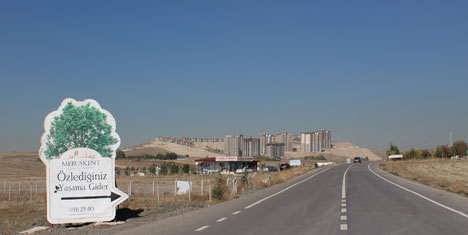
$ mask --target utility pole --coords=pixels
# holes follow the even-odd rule
[[[450,146],[454,145],[453,144],[452,139],[452,132],[450,132]]]

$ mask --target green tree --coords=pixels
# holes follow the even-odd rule
[[[416,159],[420,157],[419,153],[415,150],[413,149],[411,149],[407,151],[403,154],[403,158],[406,159]]]
[[[432,157],[435,158],[441,158],[443,157],[443,153],[439,146],[436,148],[435,148],[432,154]]]
[[[427,150],[425,149],[421,151],[421,157],[425,159],[429,158],[431,155],[431,153]]]
[[[399,148],[395,145],[394,146],[391,142],[389,150],[386,152],[388,156],[391,155],[400,154]]]
[[[104,157],[112,157],[112,151],[111,146],[117,143],[118,139],[112,136],[112,126],[106,123],[106,115],[94,107],[91,107],[89,103],[85,105],[76,107],[70,101],[63,109],[61,115],[55,117],[51,124],[50,130],[47,136],[45,155],[47,159],[56,158],[69,149],[78,148],[89,148],[94,150],[101,154]]]

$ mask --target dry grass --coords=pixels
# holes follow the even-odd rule
[[[429,160],[420,160],[398,161],[388,161],[380,164],[381,168],[395,175],[420,182],[427,185],[439,188],[466,196],[468,196],[468,159],[431,159]]]
[[[128,193],[128,185],[132,181],[132,194],[129,201],[122,204],[119,208],[140,209],[147,209],[158,208],[163,205],[188,202],[189,195],[178,195],[174,198],[174,183],[176,179],[181,180],[192,181],[192,192],[190,196],[191,201],[203,204],[212,204],[220,202],[213,198],[209,201],[209,181],[213,190],[217,178],[221,177],[229,184],[225,187],[226,195],[222,201],[234,198],[246,190],[258,189],[282,182],[295,176],[303,174],[311,170],[315,161],[304,161],[306,167],[296,168],[282,172],[260,173],[248,174],[249,185],[245,184],[240,175],[178,175],[156,176],[127,176],[123,175],[117,176],[117,186],[123,191]],[[0,155],[1,162],[0,167],[0,232],[7,233],[15,233],[34,224],[41,225],[46,225],[45,166],[39,159],[36,153],[10,153]],[[117,160],[116,164],[120,167],[146,167],[159,162],[151,161],[130,162],[125,160]],[[237,178],[239,183],[236,194],[231,194],[233,178]],[[153,195],[153,181],[160,186],[160,201],[157,200],[156,189]],[[263,162],[263,164],[276,166],[281,162],[275,161],[273,162]],[[201,190],[201,180],[204,180],[203,196]],[[9,201],[8,191],[11,185],[11,201]],[[18,188],[21,181],[21,194],[18,196]],[[176,161],[182,163],[193,163],[193,161]],[[33,196],[30,202],[30,195],[32,185]],[[36,194],[36,182],[39,188]]]
[[[309,166],[278,172],[254,173],[248,175],[249,185],[245,184],[241,175],[185,175],[149,176],[142,177],[136,176],[117,176],[117,184],[121,190],[128,193],[128,185],[132,181],[132,193],[129,200],[120,205],[120,208],[128,208],[133,210],[158,208],[163,205],[178,203],[186,203],[189,199],[189,194],[174,196],[174,184],[175,180],[183,180],[192,181],[192,191],[190,195],[190,201],[202,204],[213,204],[233,199],[246,190],[259,189],[283,182],[291,178],[305,173],[314,168]],[[35,183],[33,189],[33,196],[30,202],[30,183],[23,181],[21,195],[17,194],[17,190],[18,182],[8,181],[8,185],[12,185],[11,201],[8,201],[8,193],[3,194],[3,184],[0,194],[0,231],[6,233],[12,233],[17,232],[34,224],[41,225],[45,225],[46,221],[45,216],[46,212],[45,205],[45,184],[42,179],[39,183],[39,189],[37,195],[35,192]],[[209,200],[209,182],[211,182],[211,188],[215,188],[216,179],[220,177],[228,184],[224,188],[224,195],[223,200],[216,200],[213,196],[211,203]],[[236,195],[231,193],[234,177],[239,181]],[[157,187],[158,183],[160,188],[159,201],[157,199]],[[201,190],[201,182],[203,179],[203,196]],[[155,194],[153,194],[153,180],[155,183]]]
[[[45,219],[45,194],[40,196],[35,197],[29,202],[29,196],[18,199],[18,198],[14,201],[8,202],[6,197],[0,197],[0,217],[0,232],[11,233],[18,232],[18,229],[28,227],[34,224],[43,224],[46,222]]]

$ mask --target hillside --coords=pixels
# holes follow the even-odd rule
[[[332,141],[332,149],[321,152],[299,152],[301,151],[295,152],[286,152],[285,155],[286,158],[301,158],[307,156],[317,156],[322,155],[326,157],[327,159],[337,161],[343,160],[347,157],[351,158],[356,157],[369,158],[370,161],[378,161],[382,159],[382,158],[369,149],[356,146],[351,143],[347,142],[336,141]],[[295,141],[293,144],[296,149],[300,150],[300,142]]]
[[[169,142],[165,142],[158,139],[142,144],[126,148],[123,150],[131,155],[152,154],[172,152],[182,155],[188,155],[192,158],[212,157],[221,155],[225,144],[222,142],[193,142],[193,146],[188,146]],[[372,161],[376,161],[381,160],[381,157],[369,149],[356,146],[348,142],[332,141],[333,149],[318,153],[288,152],[284,153],[286,158],[302,158],[306,156],[313,156],[324,155],[328,160],[343,161],[347,157],[353,158],[359,156],[364,158],[368,157]],[[300,149],[300,142],[294,141],[294,148]]]
[[[177,144],[175,143],[165,142],[158,139],[142,144],[128,147],[122,150],[127,154],[132,155],[153,154],[169,152],[173,152],[179,155],[188,155],[192,158],[197,158],[212,157],[221,155],[224,147],[224,142],[194,142],[194,146],[189,146]]]

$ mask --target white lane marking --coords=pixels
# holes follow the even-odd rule
[[[342,199],[342,202],[345,203],[346,203],[346,199]]]
[[[245,209],[248,209],[266,200],[284,192],[295,186],[304,182],[326,171],[332,168],[326,168],[326,169],[315,174],[311,176],[288,187],[278,192],[264,198],[250,205],[245,207]]]
[[[386,181],[404,190],[414,194],[430,202],[448,210],[460,215],[466,218],[468,218],[468,215],[464,213],[447,206],[442,204],[427,197],[419,193],[413,191],[404,187],[385,178],[374,172],[370,167],[371,163],[370,165],[369,163],[368,168],[373,174]]]
[[[218,218],[217,222],[221,222],[227,219],[227,217],[224,217],[219,219]]]
[[[347,211],[347,209],[345,208],[341,208],[341,213],[346,213]]]
[[[203,226],[199,228],[193,231],[199,232],[197,231],[201,231],[209,227],[210,226]]]
[[[353,165],[350,165],[346,170],[343,175],[342,191],[342,199],[345,199],[346,197],[346,175],[348,171]]]
[[[241,211],[236,211],[231,214],[235,215],[241,213]]]
[[[347,224],[341,224],[340,226],[340,230],[347,230],[348,229]]]
[[[346,207],[346,203],[342,203],[341,206],[342,207]]]
[[[346,221],[347,220],[347,216],[345,215],[343,215],[340,217],[341,221]]]

